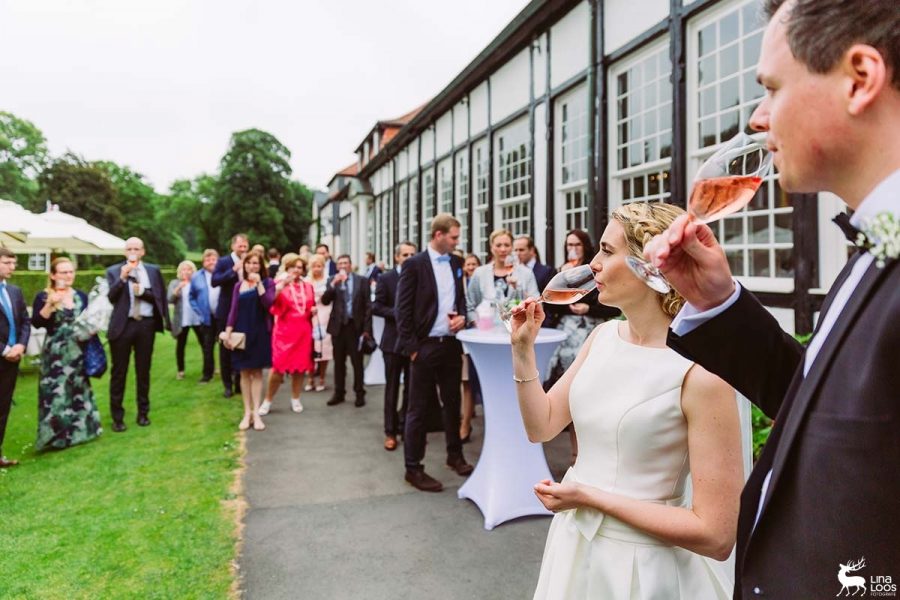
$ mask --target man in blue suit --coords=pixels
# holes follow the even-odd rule
[[[198,328],[202,342],[203,360],[202,378],[199,383],[208,383],[212,379],[214,371],[214,349],[216,337],[215,313],[218,305],[221,292],[220,288],[212,286],[212,277],[219,255],[215,249],[208,249],[203,252],[202,267],[191,279],[189,302],[195,313],[200,316],[201,324]]]
[[[249,248],[249,240],[246,234],[238,233],[231,238],[231,254],[218,259],[210,281],[211,286],[220,289],[219,301],[215,311],[216,336],[226,329],[228,315],[230,311],[234,287],[242,277],[243,269],[242,265],[243,259]],[[224,395],[227,399],[232,396],[234,392],[240,390],[239,372],[233,371],[231,366],[232,352],[221,347],[220,352],[220,368],[222,380],[224,387]]]
[[[518,259],[519,263],[532,269],[534,275],[536,280],[538,289],[542,292],[556,272],[553,268],[540,262],[533,240],[528,236],[522,235],[515,239],[513,245],[513,249]]]
[[[16,255],[8,249],[0,247],[0,356],[0,429],[0,468],[7,468],[17,465],[18,461],[8,459],[2,455],[2,444],[10,410],[20,362],[24,356],[30,333],[30,321],[22,292],[18,287],[10,285],[8,281],[16,267]]]

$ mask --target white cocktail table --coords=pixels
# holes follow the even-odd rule
[[[481,386],[484,405],[484,442],[482,452],[474,471],[458,492],[459,499],[471,499],[479,508],[484,516],[484,527],[488,530],[505,521],[528,515],[553,516],[536,497],[533,491],[534,484],[543,479],[553,479],[545,458],[542,444],[528,442],[519,408],[513,377],[510,336],[504,328],[485,331],[472,329],[460,332],[456,335],[475,364]],[[563,332],[553,329],[541,329],[535,344],[536,357],[541,380],[545,379],[550,359],[558,345],[566,337]]]

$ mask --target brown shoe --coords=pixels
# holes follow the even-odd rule
[[[388,451],[394,451],[397,447],[398,444],[395,436],[387,436],[384,441],[384,449]]]
[[[405,476],[405,480],[418,490],[430,492],[438,492],[442,491],[443,487],[442,483],[426,474],[423,469],[417,470],[407,470]]]
[[[459,476],[467,476],[473,472],[474,468],[471,464],[468,464],[462,456],[457,456],[459,457],[448,458],[446,465],[455,471]]]

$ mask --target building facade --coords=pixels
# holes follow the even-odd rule
[[[754,75],[765,24],[758,0],[568,0],[534,0],[434,100],[399,119],[378,122],[356,151],[357,163],[339,172],[328,186],[331,217],[336,251],[350,253],[359,265],[367,249],[390,265],[394,243],[408,239],[423,247],[433,215],[449,211],[462,221],[462,249],[486,257],[488,233],[497,227],[533,237],[544,262],[555,265],[564,261],[562,250],[567,230],[585,228],[596,242],[612,210],[626,202],[665,201],[685,206],[694,172],[719,144],[743,129],[764,94]],[[839,199],[829,194],[810,195],[786,194],[779,186],[777,174],[767,180],[746,209],[713,225],[737,279],[761,298],[787,332],[810,333],[824,294],[847,259],[847,246],[830,219],[844,208]]]

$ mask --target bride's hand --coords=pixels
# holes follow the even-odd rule
[[[561,511],[573,509],[583,506],[581,484],[576,482],[558,483],[546,479],[534,485],[534,492],[543,505],[550,511],[555,513]]]
[[[545,318],[545,314],[542,305],[537,302],[538,298],[534,297],[527,299],[512,310],[510,321],[512,327],[511,338],[513,346],[522,346],[533,345],[542,324]]]

